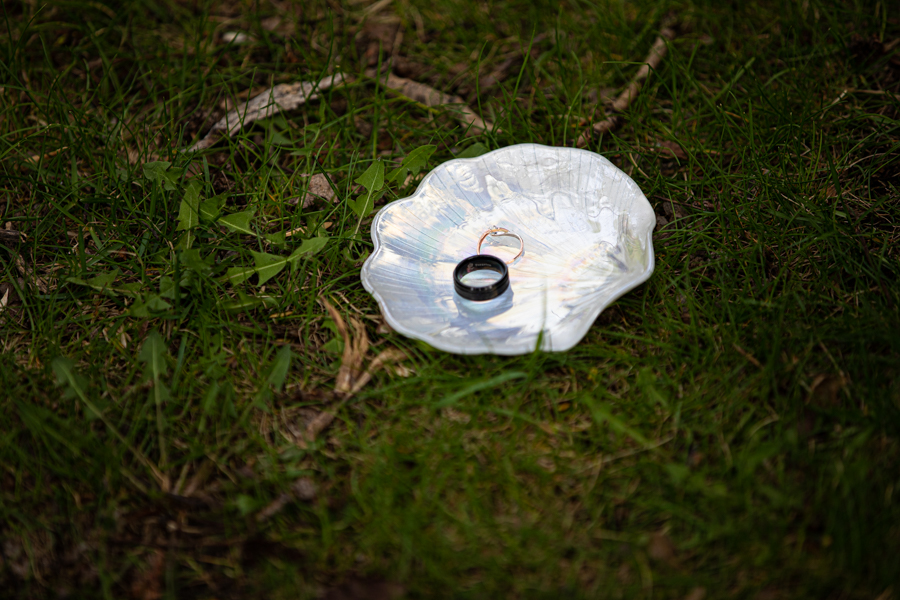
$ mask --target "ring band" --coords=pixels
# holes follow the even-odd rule
[[[455,268],[453,277],[455,289],[458,295],[468,300],[481,301],[496,298],[508,289],[509,285],[508,268],[503,261],[491,255],[475,255],[462,260]],[[481,270],[488,270],[500,273],[500,279],[488,285],[482,286],[470,286],[461,281],[466,274]]]
[[[489,230],[482,234],[478,241],[476,254],[481,256],[481,248],[484,241],[488,236],[495,237],[513,237],[519,240],[520,244],[519,251],[514,258],[506,262],[508,265],[513,263],[524,254],[524,241],[519,235],[514,233],[503,227],[492,226]]]

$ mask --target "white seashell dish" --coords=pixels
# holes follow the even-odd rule
[[[399,332],[451,353],[517,355],[537,350],[567,351],[583,338],[600,312],[617,298],[647,280],[654,270],[652,233],[656,220],[651,206],[634,181],[605,158],[591,151],[520,143],[475,158],[451,160],[438,166],[425,177],[412,196],[389,204],[376,215],[372,227],[374,250],[361,269],[362,284],[376,299],[388,323]],[[504,227],[524,239],[525,254],[509,266],[509,288],[497,298],[480,302],[463,299],[454,291],[453,270],[462,259],[475,254],[479,237],[491,227]],[[516,239],[507,245],[488,236],[481,252],[511,259],[519,249]]]

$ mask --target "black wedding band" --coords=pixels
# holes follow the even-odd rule
[[[462,297],[469,300],[482,301],[496,298],[509,288],[509,278],[507,265],[501,260],[491,255],[474,255],[465,259],[458,264],[454,271],[454,286],[457,293]],[[501,275],[500,279],[488,285],[482,286],[470,286],[460,281],[466,274],[481,270],[488,270],[496,272]]]

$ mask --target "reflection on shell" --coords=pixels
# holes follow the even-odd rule
[[[375,296],[388,322],[397,331],[447,351],[465,354],[523,354],[537,349],[567,351],[581,339],[604,307],[651,276],[654,264],[652,238],[655,216],[645,196],[631,179],[602,156],[583,150],[523,144],[504,148],[476,158],[451,160],[428,173],[413,196],[390,204],[378,213],[371,228],[375,249],[362,269],[362,284]],[[520,235],[525,241],[525,255],[509,267],[510,289],[498,298],[484,302],[465,301],[455,294],[451,275],[458,262],[475,253],[477,239],[492,226],[504,227]],[[504,241],[487,239],[482,252],[511,257],[518,248],[503,248]]]

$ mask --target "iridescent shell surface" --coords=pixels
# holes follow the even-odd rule
[[[652,236],[656,215],[635,182],[601,155],[580,149],[521,144],[497,150],[476,158],[450,160],[428,173],[412,196],[387,205],[376,216],[371,230],[375,248],[360,272],[363,285],[376,298],[388,323],[398,332],[446,351],[463,354],[493,353],[512,356],[536,350],[567,351],[580,341],[601,311],[620,296],[648,279],[654,268]],[[455,294],[452,276],[456,263],[475,253],[479,236],[493,226],[504,227],[524,238],[525,254],[509,267],[510,288],[496,299],[480,302],[468,301]],[[481,252],[511,259],[518,250],[518,241],[509,238],[487,239]]]

